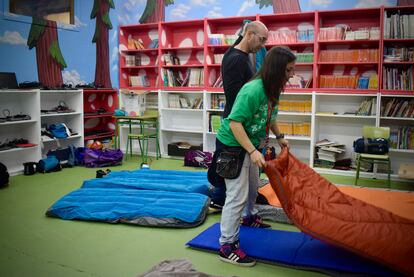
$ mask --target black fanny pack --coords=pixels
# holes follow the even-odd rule
[[[227,179],[236,179],[240,174],[244,160],[246,152],[243,148],[239,147],[224,147],[218,155],[216,163],[216,173],[220,176]]]

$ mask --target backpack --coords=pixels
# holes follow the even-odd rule
[[[9,184],[9,174],[7,168],[4,164],[0,162],[0,188],[3,188],[8,186]]]
[[[189,150],[185,152],[184,161],[184,166],[188,166],[199,167],[209,168],[212,162],[213,155],[209,152],[205,152],[198,150]]]
[[[101,167],[112,166],[122,164],[123,154],[121,150],[117,149],[105,149],[103,150],[86,148],[84,150],[84,165],[87,167]]]
[[[61,166],[59,160],[54,156],[47,156],[49,157],[40,160],[37,165],[37,171],[43,173],[47,173],[51,172],[60,171],[61,170]]]
[[[389,143],[387,139],[381,138],[359,138],[353,142],[354,151],[358,153],[361,153],[376,154],[380,155],[388,153],[389,149]]]

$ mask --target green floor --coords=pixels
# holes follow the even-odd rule
[[[118,276],[136,276],[145,272],[161,261],[167,259],[188,258],[199,271],[211,274],[229,276],[321,276],[321,274],[261,263],[252,268],[242,268],[219,261],[216,254],[189,249],[185,246],[186,242],[220,219],[220,215],[209,215],[205,223],[196,228],[184,229],[153,228],[92,222],[66,221],[54,218],[49,218],[44,215],[47,208],[62,196],[80,187],[82,180],[94,178],[96,169],[76,167],[54,173],[12,177],[10,187],[0,190],[0,276],[47,276]],[[195,170],[182,166],[182,160],[161,159],[152,162],[151,169],[176,169]],[[136,169],[138,164],[136,156],[121,166],[112,168],[112,170]],[[340,184],[351,184],[354,178],[326,176],[330,181]],[[272,228],[297,231],[294,226],[273,223]],[[394,188],[408,189],[413,186],[407,184],[393,184]],[[362,185],[373,185],[379,183],[372,180],[363,180]],[[380,182],[384,187],[386,182]]]

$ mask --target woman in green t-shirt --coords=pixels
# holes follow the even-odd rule
[[[244,85],[238,94],[230,114],[223,122],[217,134],[218,143],[222,144],[220,148],[224,150],[229,147],[239,147],[244,150],[242,156],[243,162],[239,176],[234,179],[225,179],[226,189],[226,200],[221,216],[220,259],[226,262],[244,266],[253,266],[256,262],[247,256],[239,247],[239,238],[240,220],[243,225],[254,227],[266,228],[271,226],[264,223],[253,206],[256,200],[259,181],[259,168],[266,166],[264,156],[258,150],[267,145],[269,130],[275,134],[280,147],[288,147],[288,142],[279,131],[276,120],[279,98],[287,81],[293,76],[296,57],[287,47],[273,47],[266,55],[262,67],[253,80]]]

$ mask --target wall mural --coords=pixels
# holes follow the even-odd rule
[[[38,81],[50,87],[57,87],[67,84],[75,85],[95,83],[99,87],[118,87],[119,82],[118,59],[119,52],[118,39],[118,25],[158,22],[160,20],[171,21],[232,16],[279,13],[297,11],[329,10],[401,5],[414,5],[414,0],[353,0],[343,1],[335,0],[195,0],[75,0],[75,25],[66,25],[50,21],[33,19],[23,16],[8,13],[8,0],[0,0],[0,72],[16,72],[18,82],[31,81]]]

